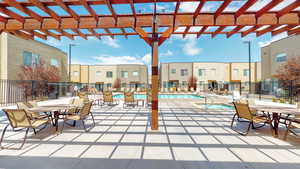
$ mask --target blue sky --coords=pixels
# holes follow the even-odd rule
[[[266,45],[273,41],[286,37],[286,32],[275,37],[271,37],[269,33],[257,38],[256,39],[255,34],[250,34],[242,39],[239,34],[237,34],[228,39],[223,35],[218,35],[213,39],[209,36],[202,36],[198,39],[192,36],[188,36],[184,39],[179,36],[173,36],[164,43],[159,49],[159,58],[160,62],[244,62],[248,62],[248,50],[247,45],[242,42],[249,39],[252,43],[252,61],[260,61],[260,47]],[[36,39],[61,49],[66,52],[68,51],[68,45],[72,43],[77,45],[72,50],[72,63],[89,64],[111,64],[130,63],[151,64],[151,48],[141,39],[137,36],[131,36],[127,39],[122,36],[117,36],[113,39],[109,37],[104,37],[100,40],[92,37],[87,40],[78,37],[73,41],[63,37],[61,41],[58,41],[50,37],[47,41]],[[170,12],[174,11],[175,3],[158,3],[157,8],[159,12]],[[201,12],[214,12],[222,4],[219,2],[207,2]],[[185,2],[180,4],[180,12],[193,12],[197,6],[198,3],[189,3]],[[134,6],[138,12],[153,12],[153,4],[138,4]],[[224,11],[235,11],[241,7],[246,1],[233,1]],[[113,5],[118,14],[131,13],[130,6],[128,5]],[[271,2],[271,0],[260,0],[249,9],[249,11],[256,11],[260,9],[265,5]],[[92,8],[99,14],[110,14],[106,6],[103,5],[99,6],[96,5]],[[285,0],[270,11],[279,10],[297,0]],[[88,14],[86,10],[82,7],[78,7],[70,6],[77,14],[82,15]],[[60,15],[69,15],[60,8],[54,7],[52,9]],[[35,8],[30,9],[44,16],[48,15]],[[84,32],[88,30],[79,30]],[[16,12],[20,12],[12,8]],[[21,14],[25,16],[27,14]]]

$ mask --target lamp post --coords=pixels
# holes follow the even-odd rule
[[[245,44],[248,44],[248,54],[249,60],[248,58],[249,68],[249,72],[248,70],[249,74],[249,95],[251,92],[251,41],[244,41]]]
[[[71,54],[72,46],[77,46],[74,44],[69,44],[69,59],[68,57],[69,65],[69,82],[71,82]]]

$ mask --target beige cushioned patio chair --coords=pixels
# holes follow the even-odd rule
[[[110,106],[114,106],[118,104],[118,102],[116,102],[116,101],[113,97],[113,93],[110,91],[107,91],[103,92],[103,103]]]
[[[125,92],[124,95],[124,101],[123,108],[131,106],[132,107],[133,107],[137,106],[137,102],[134,97],[134,92]]]
[[[266,124],[269,124],[272,133],[273,135],[273,130],[272,121],[269,115],[263,114],[264,115],[259,115],[255,112],[257,111],[251,111],[248,104],[237,102],[233,102],[236,112],[232,119],[231,126],[232,129],[238,133],[242,135],[247,135],[249,131],[251,126],[252,126],[252,129],[256,129],[262,127]],[[233,129],[233,125],[236,117],[238,122],[244,122],[249,123],[249,124],[246,131],[245,132],[241,132],[237,130]],[[253,125],[258,123],[263,123],[263,124],[259,126],[257,126]]]
[[[286,140],[289,133],[291,133],[295,135],[295,136],[299,136],[299,134],[297,134],[296,130],[299,129],[300,129],[300,117],[299,115],[292,118],[290,118],[286,121],[288,121],[287,123],[287,127],[286,131],[284,135],[284,140]]]
[[[13,128],[13,131],[19,131],[24,128],[26,128],[25,136],[20,147],[15,149],[21,149],[25,143],[26,139],[27,139],[27,135],[30,128],[34,130],[34,131],[41,126],[44,125],[44,127],[39,130],[41,130],[46,127],[50,121],[49,117],[48,119],[33,119],[29,117],[28,118],[28,113],[23,109],[6,109],[2,110],[4,111],[6,115],[8,120],[9,120],[9,124],[6,125],[2,133],[2,135],[0,141],[0,147],[3,148],[1,145],[2,142],[6,131],[9,125]],[[19,128],[22,128],[19,130],[15,130]]]
[[[22,109],[26,111],[26,112],[29,117],[29,118],[34,119],[42,119],[49,118],[50,115],[46,114],[41,114],[37,112],[32,112],[28,110],[33,107],[35,107],[31,104],[20,102],[18,102],[17,105],[18,109]]]
[[[93,122],[93,126],[95,126],[94,116],[93,115],[91,111],[90,111],[92,106],[92,102],[87,102],[89,103],[85,103],[83,107],[80,110],[78,114],[73,114],[73,113],[65,115],[64,120],[63,126],[62,129],[63,130],[65,123],[67,123],[68,120],[79,121],[81,121],[83,125],[84,129],[86,132],[89,131],[86,127],[84,120],[87,119],[88,116],[91,115]]]

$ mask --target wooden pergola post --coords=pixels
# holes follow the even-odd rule
[[[159,44],[158,40],[158,36],[155,32],[153,35],[152,43],[151,48],[152,46],[152,76],[151,80],[152,86],[152,104],[151,123],[151,129],[154,130],[158,130],[158,94],[159,90],[158,67],[158,48]]]

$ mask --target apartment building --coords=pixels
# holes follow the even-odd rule
[[[192,62],[188,63],[162,63],[160,67],[160,71],[161,87],[166,88],[172,86],[187,86],[190,78],[193,77],[197,79],[197,84],[201,86],[211,87],[215,88],[216,87],[230,82],[243,83],[247,88],[247,82],[249,82],[249,64],[240,62],[241,63],[234,63],[212,62]],[[257,82],[261,80],[261,62],[252,62],[251,65],[251,82]]]
[[[9,80],[19,80],[19,75],[21,72],[21,67],[24,65],[29,66],[33,66],[39,64],[43,61],[47,65],[53,65],[58,67],[60,71],[61,81],[68,81],[67,66],[67,54],[59,49],[34,40],[26,40],[3,32],[0,36],[0,79]]]
[[[148,82],[148,71],[146,65],[134,64],[128,64],[106,65],[88,65],[72,64],[71,67],[71,81],[79,83],[94,84],[97,89],[100,90],[113,87],[113,86],[117,79],[120,81],[122,88],[136,88],[139,86],[145,86]]]
[[[262,79],[265,80],[269,80],[273,79],[273,77],[277,72],[278,68],[284,63],[291,57],[300,57],[300,36],[290,36],[283,39],[276,41],[273,42],[268,45],[261,48],[261,54],[262,74]]]

